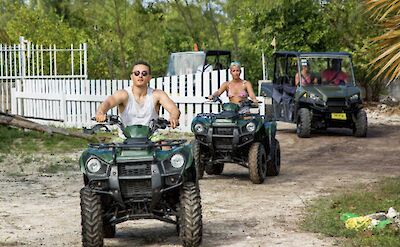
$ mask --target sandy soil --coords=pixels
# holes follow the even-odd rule
[[[204,229],[203,246],[335,246],[341,241],[299,230],[297,224],[307,203],[312,199],[359,182],[372,183],[383,176],[400,176],[398,153],[400,149],[400,118],[377,115],[370,119],[368,138],[354,138],[349,130],[341,129],[333,129],[326,132],[316,133],[309,139],[297,139],[294,125],[279,123],[278,139],[281,143],[282,153],[282,165],[281,174],[277,177],[269,177],[262,185],[255,185],[250,182],[247,169],[233,164],[227,164],[222,176],[207,176],[200,182],[203,207],[203,219]],[[0,246],[80,246],[80,218],[79,191],[82,185],[81,177],[76,162],[80,153],[64,155],[46,155],[38,153],[27,158],[14,154],[4,157],[0,165]],[[117,235],[115,239],[105,239],[105,246],[179,246],[180,242],[176,235],[174,226],[153,220],[128,221],[117,226]],[[63,166],[65,171],[55,174],[39,173],[40,168],[52,163]]]

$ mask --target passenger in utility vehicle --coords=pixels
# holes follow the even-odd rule
[[[298,86],[300,81],[301,81],[301,85],[305,86],[310,85],[314,85],[318,84],[318,79],[311,74],[310,69],[309,63],[307,60],[303,59],[301,61],[301,65],[302,67],[300,75],[297,73],[296,72],[295,81],[295,85]]]

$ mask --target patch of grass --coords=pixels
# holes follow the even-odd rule
[[[33,158],[29,156],[28,156],[24,158],[22,162],[24,164],[28,164],[32,162],[33,160]]]
[[[342,192],[336,194],[328,197],[317,199],[307,208],[307,212],[304,221],[300,224],[304,230],[321,233],[333,237],[345,237],[344,246],[400,246],[400,230],[394,225],[390,225],[381,230],[357,231],[346,229],[343,222],[339,219],[342,214],[349,212],[357,214],[361,216],[382,211],[387,211],[390,206],[400,211],[400,178],[388,178],[379,182],[366,185],[359,185],[352,188],[352,191]]]
[[[2,145],[0,145],[0,153],[8,153],[10,149],[13,152],[24,152],[31,153],[39,151],[46,153],[57,153],[70,152],[74,150],[86,148],[88,141],[83,139],[67,136],[55,134],[51,135],[35,131],[25,131],[7,126],[0,126],[0,138],[2,141]]]
[[[4,161],[6,157],[6,155],[4,155],[0,154],[0,163]]]

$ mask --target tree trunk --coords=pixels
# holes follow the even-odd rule
[[[5,125],[12,126],[24,129],[29,129],[42,132],[46,132],[50,134],[54,133],[69,136],[85,139],[91,141],[95,141],[100,142],[100,140],[96,137],[92,135],[76,132],[71,132],[65,129],[61,128],[51,127],[37,123],[34,122],[17,115],[12,115],[7,113],[1,112],[0,113],[0,124]]]

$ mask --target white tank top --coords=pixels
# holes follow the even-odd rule
[[[132,87],[128,87],[123,89],[127,91],[129,97],[128,102],[124,110],[120,115],[122,122],[124,126],[137,125],[144,125],[148,126],[150,121],[159,117],[157,113],[154,108],[153,93],[153,89],[149,87],[147,89],[147,94],[143,103],[141,105],[136,101],[132,92]]]

